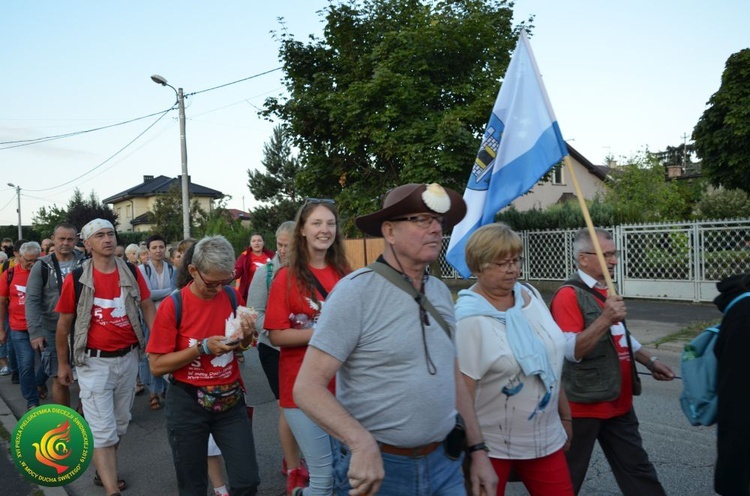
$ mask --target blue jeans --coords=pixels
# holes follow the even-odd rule
[[[35,352],[31,345],[28,332],[24,331],[11,330],[11,341],[17,364],[21,391],[24,398],[27,402],[27,407],[38,406],[40,402],[37,387],[37,380],[35,376]]]
[[[446,456],[443,446],[439,446],[435,451],[424,457],[411,457],[382,453],[385,476],[378,493],[391,496],[466,496],[462,468],[463,455],[457,460],[452,460]],[[351,488],[348,481],[348,472],[351,459],[351,452],[344,444],[334,439],[333,443],[334,449],[333,458],[336,487],[336,495],[345,496]]]
[[[297,408],[284,408],[283,412],[288,424],[291,429],[303,455],[310,474],[309,487],[304,490],[304,496],[332,495],[334,481],[333,477],[331,437],[311,420],[307,417],[303,411]]]
[[[224,458],[232,496],[255,496],[260,482],[252,429],[244,401],[224,412],[216,413],[208,411],[199,405],[195,396],[181,387],[171,384],[166,398],[165,409],[168,439],[172,450],[174,466],[176,471],[179,496],[205,496],[208,488],[207,460],[208,436],[212,434]]]
[[[141,382],[148,390],[151,395],[157,395],[166,391],[167,387],[166,381],[161,377],[155,377],[151,374],[147,355],[144,352],[139,365],[138,374]],[[150,336],[150,332],[147,326],[143,325],[146,342],[148,343]]]

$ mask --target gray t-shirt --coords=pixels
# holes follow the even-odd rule
[[[433,317],[429,316],[429,325],[424,326],[425,341],[423,341],[419,306],[408,294],[368,268],[363,268],[342,279],[327,298],[310,344],[341,361],[342,365],[337,375],[336,395],[341,404],[380,442],[402,447],[414,447],[443,440],[455,425],[456,406],[455,345]],[[455,328],[452,296],[447,287],[438,279],[430,277],[425,287],[426,296],[450,325],[452,336]],[[429,373],[424,342],[435,367],[434,374]]]

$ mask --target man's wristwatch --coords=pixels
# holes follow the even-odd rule
[[[647,367],[650,371],[651,370],[655,361],[659,360],[660,359],[656,356],[651,356],[649,359],[649,361]]]
[[[491,451],[490,450],[486,443],[487,442],[482,441],[481,443],[475,444],[466,448],[466,454],[470,454],[477,451],[483,450],[487,452]]]

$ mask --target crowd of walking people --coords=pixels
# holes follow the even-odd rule
[[[467,207],[460,194],[436,184],[406,184],[387,192],[380,209],[355,220],[362,233],[384,239],[384,250],[376,262],[354,270],[347,257],[336,203],[329,199],[308,199],[292,219],[277,227],[274,252],[256,232],[239,257],[224,236],[210,236],[173,243],[154,233],[141,245],[119,246],[113,224],[97,218],[78,229],[70,224],[57,225],[49,241],[3,240],[0,281],[0,373],[18,385],[29,410],[47,399],[50,378],[53,402],[78,408],[93,431],[94,482],[108,495],[119,495],[129,484],[118,476],[117,449],[128,428],[134,397],[147,390],[150,410],[163,410],[180,495],[255,495],[261,485],[251,419],[241,372],[242,353],[254,345],[279,409],[278,434],[288,495],[502,495],[511,476],[517,477],[531,495],[574,495],[582,488],[595,443],[599,442],[623,495],[664,495],[664,490],[642,444],[632,397],[641,393],[634,363],[642,363],[657,381],[672,381],[675,372],[641,346],[625,325],[627,307],[620,296],[608,293],[606,281],[618,262],[618,252],[607,230],[579,230],[574,241],[575,271],[556,292],[548,308],[535,288],[519,281],[524,249],[520,236],[501,222],[478,228],[467,241],[465,259],[477,281],[455,299],[444,283],[428,272],[440,253],[443,235],[464,217]],[[715,483],[720,494],[748,495],[750,457],[723,428],[737,417],[720,400],[719,444],[722,480]],[[71,399],[70,385],[77,379],[80,398]],[[721,357],[731,357],[731,345],[723,345]],[[747,433],[739,441],[750,444]]]

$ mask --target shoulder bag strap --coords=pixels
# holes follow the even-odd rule
[[[314,283],[317,289],[323,298],[324,301],[326,299],[328,295],[328,291],[324,288],[322,284],[313,273],[312,275]]]
[[[420,293],[407,281],[403,277],[403,276],[387,265],[379,262],[374,262],[366,267],[369,268],[386,279],[394,285],[408,294],[417,302],[419,306],[428,311],[443,329],[450,339],[452,339],[449,325],[425,295]]]

